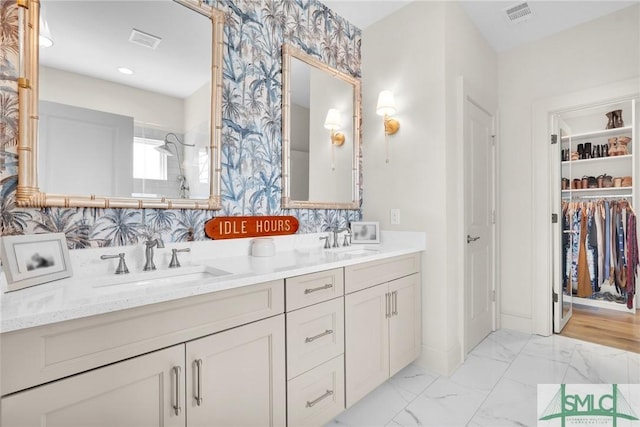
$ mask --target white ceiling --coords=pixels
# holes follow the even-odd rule
[[[180,98],[186,98],[211,80],[211,19],[170,0],[136,1],[88,0],[57,1],[49,0],[42,2],[42,16],[47,20],[54,43],[53,47],[40,49],[40,64],[46,66],[152,91]],[[133,28],[163,39],[155,50],[128,42]],[[134,70],[134,75],[126,76],[117,71],[117,67],[126,67]]]
[[[528,3],[533,15],[530,19],[519,24],[512,24],[507,21],[504,9],[519,4],[520,0],[487,1],[483,0],[472,0],[470,1],[460,1],[461,6],[496,52],[503,52],[529,42],[541,39],[556,33],[640,2],[640,0],[626,1],[605,0],[597,1],[571,0],[555,1],[531,0]],[[358,27],[363,29],[387,16],[411,2],[406,0],[324,0],[325,4]]]
[[[183,98],[190,95],[210,79],[210,20],[170,0],[134,1],[93,0],[58,1],[47,0],[42,2],[43,15],[48,21],[55,43],[52,48],[41,49],[40,60],[42,64]],[[634,4],[639,4],[640,0],[624,1],[528,1],[534,16],[530,20],[516,25],[507,23],[503,10],[520,2],[504,1],[467,0],[460,2],[463,8],[496,51],[501,52],[541,38]],[[410,3],[410,0],[324,0],[325,4],[358,27],[364,29]],[[132,27],[163,38],[157,50],[133,45],[127,41]],[[122,76],[116,70],[120,65],[134,69],[134,76]]]

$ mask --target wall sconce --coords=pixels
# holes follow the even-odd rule
[[[333,109],[329,109],[324,123],[324,128],[331,130],[331,141],[332,145],[336,146],[340,146],[344,144],[345,140],[345,135],[341,132],[335,132],[341,127],[342,123],[339,110],[331,108]]]
[[[47,20],[43,16],[41,12],[39,23],[39,46],[46,48],[53,46],[54,42],[51,33]]]
[[[331,108],[333,109],[329,109],[323,126],[331,131],[331,168],[334,172],[335,168],[335,147],[344,145],[345,140],[345,135],[341,132],[336,131],[341,127],[342,123],[340,114],[339,110]]]
[[[385,143],[386,163],[389,163],[389,154],[387,137],[396,133],[399,129],[400,125],[398,120],[389,117],[397,112],[394,96],[392,92],[388,90],[385,90],[380,92],[377,103],[376,112],[379,115],[384,117]]]

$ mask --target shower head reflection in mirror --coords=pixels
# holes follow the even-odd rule
[[[184,173],[183,164],[180,155],[181,148],[178,147],[175,142],[169,140],[170,137],[181,145],[187,147],[195,147],[195,144],[187,144],[181,141],[175,133],[168,133],[164,138],[164,144],[155,147],[155,150],[166,156],[173,156],[173,154],[169,147],[173,146],[176,154],[179,170],[179,174],[177,178],[179,183],[179,197],[182,199],[189,199],[189,186],[187,178]]]

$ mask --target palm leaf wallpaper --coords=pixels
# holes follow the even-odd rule
[[[300,225],[299,233],[321,232],[335,226],[343,227],[361,218],[361,210],[339,210],[281,209],[282,94],[281,73],[281,46],[285,41],[297,46],[309,54],[353,76],[360,77],[360,57],[361,31],[316,0],[210,0],[210,4],[225,12],[222,113],[223,117],[222,164],[222,209],[218,211],[186,210],[65,208],[26,209],[15,207],[18,162],[17,148],[18,98],[17,94],[18,56],[18,12],[15,0],[0,0],[0,231],[3,235],[60,232],[66,233],[69,249],[136,244],[150,234],[158,234],[167,242],[205,239],[204,222],[215,216],[262,215],[292,215],[298,218]]]

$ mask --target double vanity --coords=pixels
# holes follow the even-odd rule
[[[1,295],[1,426],[274,426],[323,425],[418,357],[421,347],[421,254],[424,249],[423,233],[383,233],[382,244],[323,249],[316,234],[276,237],[277,255],[263,258],[248,256],[249,238],[237,241],[195,242],[189,244],[190,252],[181,254],[182,268],[167,269],[171,248],[156,250],[156,271],[142,273],[142,246],[126,247],[130,274],[114,275],[117,260],[103,261],[99,259],[108,249],[71,251],[75,277]]]

